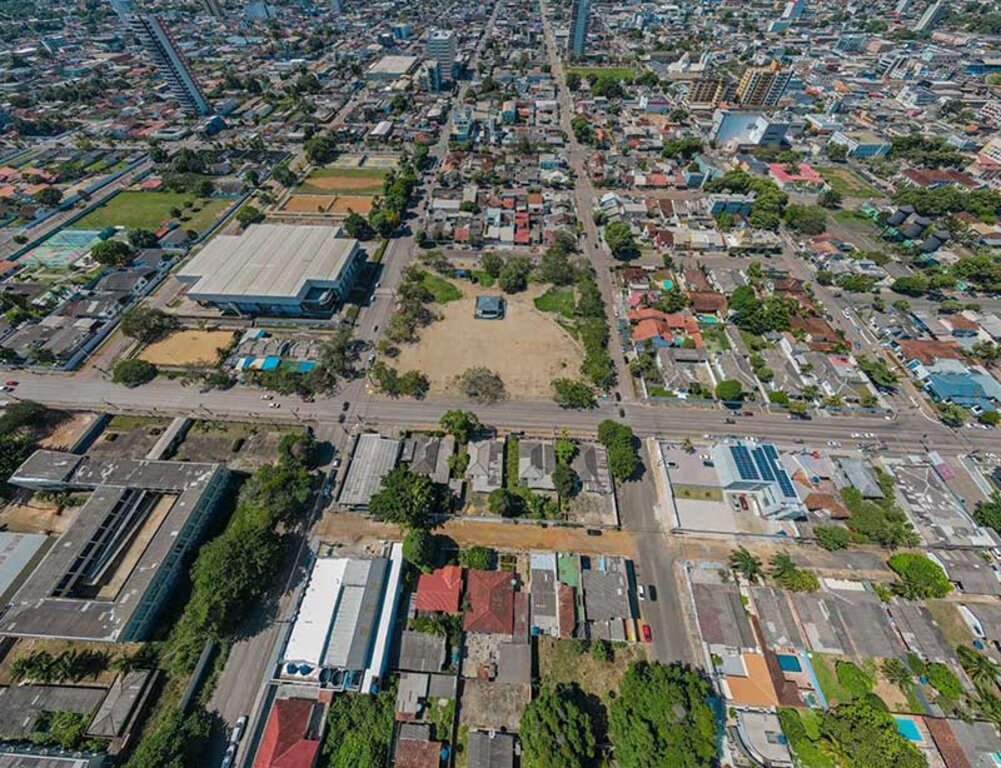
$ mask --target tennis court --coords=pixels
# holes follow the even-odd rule
[[[63,269],[67,268],[89,253],[94,244],[100,241],[101,229],[65,229],[55,234],[26,255],[23,260],[26,264],[34,266],[43,266],[49,269]]]

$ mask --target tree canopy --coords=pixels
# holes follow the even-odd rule
[[[945,573],[939,565],[920,553],[897,553],[888,559],[888,565],[900,578],[893,586],[895,592],[903,597],[910,599],[942,598],[952,591],[952,586]]]
[[[677,768],[708,768],[714,764],[717,756],[717,718],[710,702],[715,698],[710,683],[703,674],[685,665],[641,662],[633,663],[621,681],[618,697],[611,703],[609,715],[609,733],[615,748],[616,763],[623,768],[655,768],[662,765]]]
[[[596,742],[592,720],[582,703],[583,695],[578,686],[561,684],[553,688],[543,687],[538,695],[524,710],[520,721],[519,734],[523,745],[522,768],[563,768],[567,766],[585,766],[594,758]]]
[[[633,431],[629,426],[607,418],[599,424],[597,433],[598,439],[605,447],[608,455],[608,463],[609,471],[614,479],[621,482],[630,478],[636,471],[640,463],[638,452],[638,443],[634,437]]]
[[[381,521],[397,523],[408,528],[429,528],[433,516],[444,510],[444,496],[440,487],[426,476],[415,474],[408,465],[400,465],[392,470],[383,478],[380,490],[369,500],[369,510],[374,518]]]

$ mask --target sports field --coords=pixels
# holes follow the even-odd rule
[[[334,194],[338,193],[361,194],[377,194],[382,191],[383,179],[388,174],[388,169],[362,168],[321,168],[313,170],[296,191],[297,194]]]
[[[168,191],[154,192],[128,190],[120,192],[77,222],[75,226],[82,229],[102,229],[109,226],[154,231],[172,219],[171,210],[175,208],[181,210],[181,216],[176,219],[182,228],[203,232],[230,206],[233,200],[199,198],[192,194]],[[191,203],[191,207],[185,207],[186,203]]]

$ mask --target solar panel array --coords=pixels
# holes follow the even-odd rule
[[[798,498],[794,487],[785,469],[779,464],[777,451],[773,445],[767,444],[749,450],[745,445],[730,446],[730,451],[741,479],[747,481],[756,481],[773,482],[778,484],[783,496],[790,499]]]

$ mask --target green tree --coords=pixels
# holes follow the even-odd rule
[[[749,583],[756,583],[762,580],[764,574],[761,559],[749,551],[745,547],[741,546],[732,551],[729,557],[729,563],[731,568]]]
[[[942,598],[952,591],[952,586],[945,573],[939,565],[925,556],[915,553],[899,553],[890,557],[887,564],[900,577],[893,585],[894,592],[903,597],[913,600],[932,598]]]
[[[620,684],[618,697],[613,700],[609,709],[609,733],[615,748],[616,763],[622,768],[651,768],[655,766],[670,766],[674,768],[709,768],[715,764],[717,757],[717,719],[712,704],[714,694],[710,683],[702,673],[688,666],[677,664],[666,665],[642,661],[631,664]]]
[[[413,528],[407,532],[404,538],[402,550],[404,559],[413,566],[424,572],[430,572],[434,564],[437,550],[435,538],[426,528]]]
[[[173,316],[157,308],[143,305],[130,310],[123,315],[120,322],[121,331],[126,335],[147,344],[152,343],[164,337],[179,326],[177,319]]]
[[[488,505],[491,513],[497,515],[504,517],[514,517],[517,513],[517,497],[505,488],[497,488],[488,494]]]
[[[583,381],[562,378],[551,381],[554,392],[554,399],[561,407],[571,409],[587,409],[593,407],[595,403],[595,394],[593,388]]]
[[[480,263],[483,269],[486,273],[495,279],[499,277],[504,266],[504,260],[502,256],[495,252],[487,252],[481,255]]]
[[[833,209],[839,208],[842,202],[842,197],[841,193],[834,189],[829,189],[822,192],[818,197],[818,204],[824,208]]]
[[[433,516],[444,511],[444,500],[442,490],[426,476],[415,474],[408,465],[400,465],[392,470],[383,478],[380,489],[369,501],[369,511],[376,520],[395,523],[410,528],[428,528]]]
[[[474,413],[456,409],[447,411],[441,416],[439,422],[440,426],[453,436],[458,443],[467,444],[480,425]]]
[[[586,765],[594,758],[596,742],[592,720],[583,704],[583,694],[577,686],[561,684],[553,688],[543,687],[536,698],[523,710],[518,732],[523,746],[521,765],[525,768],[560,768]]]
[[[777,553],[769,561],[771,567],[770,574],[777,584],[791,591],[804,591],[809,592],[816,591],[819,587],[819,581],[816,575],[811,571],[797,567],[788,553]]]
[[[130,229],[127,234],[127,238],[130,245],[136,249],[142,249],[155,248],[158,244],[159,240],[153,232],[143,229]]]
[[[142,738],[124,768],[195,768],[202,763],[206,741],[211,730],[211,720],[204,712],[199,710],[187,716],[175,710],[167,713],[144,731]]]
[[[52,208],[58,205],[61,201],[63,197],[62,191],[56,187],[46,186],[35,193],[34,198],[36,202],[45,207]]]
[[[262,221],[264,217],[262,212],[255,206],[250,204],[246,204],[240,208],[236,215],[236,219],[244,229],[251,224]]]
[[[629,225],[620,221],[613,221],[605,226],[604,237],[613,257],[617,259],[625,259],[632,258],[636,253],[637,249]]]
[[[955,702],[960,700],[964,693],[963,685],[954,672],[946,664],[939,662],[932,662],[927,667],[926,676],[929,682],[944,698]]]
[[[879,706],[871,696],[864,696],[839,705],[821,715],[820,734],[837,756],[839,764],[868,768],[926,768],[927,761],[914,745],[898,732],[896,722],[884,706]]]
[[[819,525],[814,527],[814,533],[820,546],[826,550],[830,551],[841,550],[847,548],[851,542],[851,534],[849,530],[840,526],[832,525]]]
[[[552,473],[552,480],[556,491],[560,499],[564,500],[572,497],[576,488],[578,479],[575,471],[568,464],[558,463]]]
[[[524,256],[515,256],[508,259],[500,271],[498,278],[498,284],[505,293],[517,293],[527,288],[529,275],[531,270],[531,262]]]
[[[574,458],[577,452],[577,447],[575,442],[571,438],[565,437],[561,437],[556,440],[555,445],[555,452],[558,463],[569,465]]]
[[[990,691],[996,687],[998,678],[1001,674],[1001,667],[988,656],[969,646],[964,645],[957,648],[957,657],[962,668],[976,687],[981,690]]]
[[[725,402],[739,402],[743,400],[743,393],[742,386],[738,380],[722,380],[715,386],[715,394],[718,399]]]
[[[106,240],[97,243],[92,247],[90,255],[97,263],[108,266],[114,266],[126,264],[130,261],[134,250],[126,243],[118,240]]]
[[[634,475],[640,463],[638,452],[638,444],[630,427],[610,419],[606,419],[599,424],[597,433],[598,439],[607,450],[609,471],[615,480],[621,482],[629,479]]]
[[[978,525],[985,526],[992,528],[997,532],[1001,534],[1001,492],[994,491],[991,497],[988,501],[979,503],[974,514],[974,518]]]
[[[365,218],[359,214],[351,210],[343,222],[344,229],[350,237],[365,241],[370,240],[375,234],[373,229]]]
[[[123,384],[129,387],[139,386],[153,380],[157,374],[157,368],[154,364],[138,359],[120,360],[113,369],[113,382]]]
[[[383,766],[388,764],[390,748],[393,736],[395,688],[390,686],[373,695],[339,695],[332,698],[327,717],[327,731],[322,749],[321,764],[328,768],[358,768],[362,766]]]
[[[481,570],[488,570],[492,568],[496,552],[488,547],[474,545],[474,546],[461,549],[459,553],[459,564],[465,568]]]
[[[304,143],[304,147],[305,153],[309,162],[315,165],[322,165],[331,161],[336,158],[338,151],[336,141],[333,136],[326,134],[316,134],[308,138]]]

